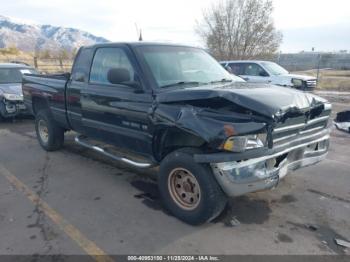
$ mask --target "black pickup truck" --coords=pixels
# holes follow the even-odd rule
[[[74,130],[77,134],[75,141],[81,145],[138,168],[147,168],[159,166],[158,179],[159,190],[165,207],[177,217],[190,224],[199,224],[213,219],[223,210],[229,197],[272,188],[291,170],[317,163],[325,158],[329,144],[329,133],[328,122],[332,106],[320,97],[293,89],[262,84],[250,84],[230,74],[213,58],[202,49],[187,46],[138,42],[102,44],[80,48],[70,74],[46,76],[26,75],[23,82],[24,102],[36,117],[36,131],[40,145],[47,151],[59,150],[63,145],[65,131]]]

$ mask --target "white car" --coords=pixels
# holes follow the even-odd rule
[[[23,102],[22,83],[22,78],[24,74],[37,74],[38,72],[33,68],[29,66],[23,64],[7,63],[0,63],[0,123],[3,118],[12,118],[20,114],[26,114],[27,112],[26,108]]]
[[[267,61],[259,61],[248,60],[244,61],[223,61],[219,63],[224,67],[231,73],[235,75],[239,76],[248,82],[263,83],[268,83],[281,86],[292,87],[303,90],[310,90],[314,89],[317,85],[317,79],[314,77],[303,75],[291,74],[286,70],[284,68],[273,62]]]
[[[338,112],[335,120],[334,123],[337,129],[345,131],[350,133],[350,111],[346,111],[342,112]]]

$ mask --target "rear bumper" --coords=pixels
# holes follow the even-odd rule
[[[211,163],[212,170],[218,182],[225,193],[229,196],[238,196],[253,192],[270,189],[276,187],[280,179],[281,179],[287,175],[289,171],[299,169],[299,168],[315,164],[326,158],[329,146],[329,134],[312,141],[295,146],[289,148],[274,154],[251,159],[243,161],[237,161],[218,163]]]

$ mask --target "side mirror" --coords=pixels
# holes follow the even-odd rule
[[[123,84],[121,83],[126,82],[130,81],[130,75],[129,70],[128,70],[124,68],[110,68],[107,74],[107,78],[110,83],[113,84]]]
[[[259,74],[259,76],[263,77],[267,77],[270,75],[265,71],[260,71]]]
[[[124,85],[129,86],[138,90],[141,90],[141,86],[139,82],[130,79],[130,71],[124,68],[112,68],[108,71],[107,76],[107,78],[110,83],[113,84],[120,84]]]

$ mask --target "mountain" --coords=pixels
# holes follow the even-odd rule
[[[0,48],[14,46],[23,51],[46,50],[55,50],[62,49],[71,50],[79,47],[83,45],[91,45],[91,44],[108,42],[108,40],[104,38],[96,36],[84,31],[72,28],[59,27],[48,25],[42,25],[18,23],[11,19],[0,15]]]

